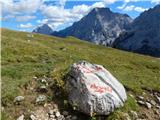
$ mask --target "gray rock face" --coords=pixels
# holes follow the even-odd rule
[[[120,37],[116,39],[113,45],[116,48],[122,49],[124,50],[136,52],[144,54],[153,55],[151,56],[156,56],[160,57],[160,5],[158,5],[153,8],[149,9],[149,10],[144,12],[138,17],[134,20],[127,31],[120,35]]]
[[[68,91],[69,95],[69,103],[78,110],[79,110],[87,114],[92,116],[93,114],[100,115],[107,115],[114,111],[114,109],[124,105],[123,104],[127,98],[125,90],[122,84],[118,82],[118,80],[114,77],[105,68],[100,65],[92,64],[85,61],[80,61],[80,62],[73,64],[69,73],[68,78],[66,81],[66,87]]]
[[[32,31],[33,33],[37,33],[49,35],[53,32],[52,28],[47,25],[48,24],[44,24],[40,26],[39,26]]]
[[[65,29],[58,32],[53,32],[52,35],[58,36],[60,37],[73,36],[83,40],[89,41],[94,43],[103,45],[110,46],[113,42],[119,35],[119,34],[127,28],[128,24],[132,23],[132,19],[127,15],[126,14],[114,13],[108,8],[94,8],[91,12],[80,20],[81,21],[76,22],[71,26]]]

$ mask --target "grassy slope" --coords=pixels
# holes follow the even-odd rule
[[[23,32],[19,32],[3,29],[2,30],[2,62],[1,60],[2,68],[2,105],[6,107],[6,112],[13,114],[15,111],[13,107],[13,100],[15,96],[22,94],[21,89],[22,86],[31,80],[34,75],[39,76],[46,75],[51,76],[55,79],[63,83],[61,79],[66,72],[69,66],[73,63],[80,60],[86,60],[92,63],[101,64],[113,74],[129,90],[128,93],[131,92],[135,94],[141,94],[144,88],[149,89],[155,90],[160,92],[160,60],[156,58],[131,53],[92,44],[87,42],[81,41],[75,38],[69,37],[65,39],[36,34],[35,33],[33,38],[27,37],[27,33]],[[110,118],[115,117],[119,114],[119,111],[127,111],[131,109],[136,109],[136,105],[133,99],[129,97],[129,99],[124,108],[112,114]],[[61,49],[65,48],[66,50]]]

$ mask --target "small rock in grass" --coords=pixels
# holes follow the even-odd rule
[[[160,106],[158,105],[155,107],[158,109],[160,109]]]
[[[45,102],[46,100],[46,96],[44,95],[39,95],[36,99],[36,103],[39,104],[41,104]]]
[[[149,109],[151,109],[152,105],[148,102],[146,102],[146,107]]]
[[[31,79],[37,80],[37,77],[35,76]]]
[[[127,113],[123,113],[123,116],[125,120],[131,120],[130,117]]]
[[[141,100],[144,100],[144,97],[143,96],[139,96],[137,97]]]
[[[2,105],[1,109],[2,113],[4,111],[4,107]]]
[[[32,114],[31,113],[30,118],[32,120],[37,120],[37,118]]]
[[[155,114],[156,114],[160,116],[160,110],[155,110]]]
[[[47,81],[46,79],[43,79],[42,78],[41,83],[45,83],[46,85]]]
[[[17,96],[16,98],[15,96],[14,103],[19,103],[23,101],[24,101],[24,97],[22,96]]]
[[[146,104],[142,101],[138,101],[137,103],[141,105],[145,105]]]
[[[158,101],[159,105],[160,103],[160,97],[156,95],[156,97]]]
[[[57,110],[58,110],[58,105],[57,104],[53,104],[53,108]]]
[[[48,117],[52,118],[55,118],[55,115],[51,115]]]
[[[39,87],[38,90],[39,92],[46,93],[48,91],[46,86],[44,85],[43,85]]]
[[[27,34],[27,37],[33,38],[35,36],[32,34]]]
[[[55,113],[56,117],[60,117],[60,115],[61,115],[59,111],[58,111]]]
[[[52,115],[54,114],[54,110],[49,110],[49,114]]]
[[[18,117],[17,120],[24,120],[24,115],[22,115]]]
[[[131,110],[130,112],[132,117],[134,120],[138,119],[138,115],[137,112]]]
[[[134,98],[134,95],[130,94],[128,95],[133,98]]]
[[[153,100],[151,100],[150,103],[155,106],[156,104],[157,103]]]
[[[65,120],[65,117],[62,115],[61,115],[56,119],[59,120]]]

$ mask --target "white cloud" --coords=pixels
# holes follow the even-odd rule
[[[0,0],[0,4],[2,8],[2,16],[3,20],[8,20],[12,18],[15,18],[17,22],[24,22],[28,21],[32,19],[35,19],[35,16],[31,15],[37,12],[42,4],[43,3],[42,0],[18,0],[16,3],[15,0]]]
[[[106,6],[106,2],[97,2],[95,3],[90,7],[93,8],[100,7],[98,8],[105,7]]]
[[[142,12],[148,9],[148,8],[139,7],[137,6],[131,5],[130,6],[118,7],[118,8],[123,10],[124,11],[128,11],[126,12],[131,11]]]
[[[15,18],[15,16],[13,15],[5,15],[7,16],[3,16],[2,19],[4,21],[6,21],[10,19]]]
[[[34,26],[30,23],[26,23],[28,24],[21,24],[17,27],[20,28],[24,29],[31,28]]]
[[[73,9],[65,9],[61,7],[55,6],[50,6],[44,5],[41,7],[41,11],[45,18],[45,19],[41,21],[37,21],[42,24],[43,22],[44,24],[44,22],[49,24],[56,29],[59,25],[65,24],[71,22],[75,22],[75,21],[80,19],[82,16],[83,18],[84,12],[85,14],[88,10],[88,6],[82,5],[83,6],[79,6],[75,7],[74,5]]]
[[[48,21],[48,19],[44,19],[42,20],[37,20],[36,22],[39,24],[46,24]]]
[[[101,1],[105,3],[103,4],[113,4],[115,2],[120,0],[103,0]]]
[[[148,9],[148,8],[139,7],[135,7],[134,10],[138,12],[142,12]]]
[[[1,0],[0,2],[2,6],[3,11],[2,11],[3,13],[18,14],[26,13],[29,14],[34,13],[38,10],[42,3],[42,0],[21,0],[17,2],[14,2],[14,0]]]
[[[36,21],[40,24],[47,23],[53,26],[52,27],[52,28],[56,28],[55,29],[64,24],[66,25],[67,24],[72,24],[74,22],[79,20],[90,11],[94,8],[97,7],[105,7],[106,5],[114,3],[114,2],[118,0],[102,0],[98,2],[96,2],[92,5],[85,5],[85,4],[73,6],[73,8],[69,9],[64,9],[65,4],[66,0],[60,0],[59,3],[60,6],[56,6],[42,5],[40,9],[42,14],[45,16],[45,19],[44,19],[40,21]]]
[[[92,0],[89,1],[95,1],[95,3],[91,5],[84,5],[86,4],[79,5],[75,5],[73,8],[67,9],[64,8],[65,4],[67,0],[57,0],[58,4],[53,6],[44,4],[44,1],[50,1],[48,0],[17,0],[19,2],[14,2],[15,0],[0,0],[0,4],[2,5],[2,13],[6,15],[5,16],[3,15],[2,14],[3,20],[14,18],[16,21],[21,22],[25,22],[30,20],[35,19],[35,17],[34,13],[37,13],[35,12],[40,11],[43,15],[43,19],[41,20],[37,20],[37,23],[40,24],[48,23],[50,25],[54,28],[56,29],[60,27],[58,26],[63,26],[72,24],[74,22],[79,20],[90,11],[94,8],[97,7],[106,7],[107,5],[115,3],[117,1],[121,1],[119,0],[98,0],[100,1]],[[141,12],[147,9],[141,7],[135,6],[132,5],[128,6],[126,5],[130,2],[143,1],[141,0],[120,0],[124,2],[125,3],[121,6],[118,6],[118,9],[121,9],[125,11],[134,11]],[[160,0],[150,0],[150,2],[155,3],[160,3]],[[31,27],[31,24],[27,23],[28,24],[21,24],[20,27],[25,27],[23,26],[27,25]],[[72,1],[76,1],[78,0],[74,0]]]
[[[88,6],[84,4],[80,5],[78,5],[73,7],[72,12],[74,14],[83,14],[89,11],[89,6]]]
[[[17,22],[25,22],[36,18],[36,16],[25,15],[23,16],[17,16],[15,17]]]
[[[151,0],[152,3],[160,4],[160,0]]]
[[[36,18],[36,16],[30,15],[15,15],[9,14],[7,15],[2,17],[3,22],[4,21],[7,21],[13,18],[16,18],[14,19],[18,22],[27,22],[28,21]]]

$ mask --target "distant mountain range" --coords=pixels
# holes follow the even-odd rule
[[[127,28],[128,24],[132,22],[132,19],[126,14],[114,13],[108,8],[94,8],[91,12],[80,20],[81,21],[76,22],[71,26],[65,29],[58,32],[53,32],[52,35],[58,36],[60,37],[73,36],[83,40],[89,41],[98,44],[108,46],[110,46],[119,35],[119,34]]]
[[[133,20],[126,14],[115,13],[113,12],[108,8],[95,8],[87,15],[83,17],[80,21],[73,23],[73,25],[65,29],[60,31],[49,32],[46,34],[48,34],[61,37],[72,36],[77,37],[77,38],[98,44],[102,45],[109,46],[120,49],[149,55],[156,56],[160,57],[160,5],[158,5],[153,8],[149,9],[149,10],[142,13],[137,18]],[[39,29],[43,31],[43,27],[39,28]],[[45,33],[40,32],[44,35]]]

